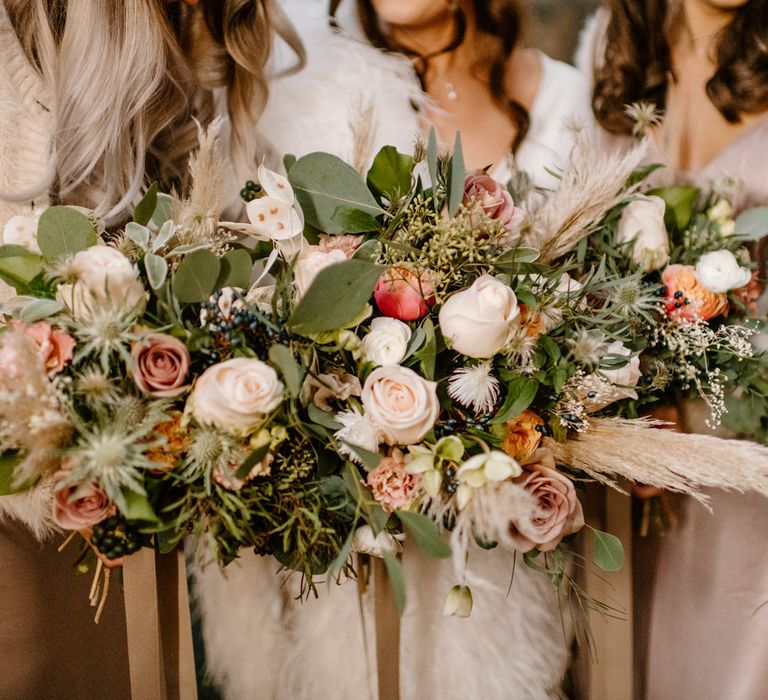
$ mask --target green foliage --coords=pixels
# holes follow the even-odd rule
[[[62,303],[54,299],[35,298],[31,301],[23,305],[18,313],[19,319],[31,324],[44,319],[48,319],[61,311],[65,307]]]
[[[297,160],[289,170],[289,180],[294,190],[307,222],[320,231],[334,234],[343,232],[342,226],[333,217],[339,207],[347,207],[375,216],[384,213],[359,174],[349,165],[333,155],[318,152],[309,154]]]
[[[360,233],[376,231],[380,228],[380,224],[374,216],[368,213],[349,207],[338,207],[332,216],[332,220],[340,226],[343,233]]]
[[[221,267],[218,279],[216,283],[216,288],[233,287],[247,289],[250,283],[251,274],[253,267],[253,262],[249,253],[243,248],[233,248],[226,253],[220,260]]]
[[[210,250],[201,249],[188,253],[179,265],[173,277],[172,286],[173,292],[180,303],[200,303],[207,300],[215,290],[217,281],[219,277],[221,264],[219,259]]]
[[[764,237],[768,232],[768,206],[763,206],[743,210],[736,219],[735,224],[735,233],[740,236],[744,236],[749,240],[758,240]]]
[[[624,564],[624,551],[620,540],[613,535],[588,526],[593,534],[593,561],[602,570],[608,572],[615,572],[620,570]]]
[[[321,333],[342,328],[356,319],[369,301],[381,273],[381,268],[365,261],[355,259],[335,264],[321,270],[291,316],[288,324],[291,331],[304,335]]]
[[[13,245],[2,245],[0,249],[0,279],[13,286],[18,293],[22,293],[43,270],[43,260],[40,256],[30,252],[21,246]]]
[[[391,201],[395,201],[403,197],[410,191],[412,174],[414,166],[413,157],[398,152],[394,146],[385,146],[377,154],[367,175],[367,184],[373,191]]]
[[[96,245],[98,236],[95,227],[88,217],[76,210],[65,206],[54,206],[47,209],[41,216],[38,227],[38,244],[43,256],[50,260],[62,256],[71,255]]]
[[[133,217],[133,221],[141,226],[145,226],[150,222],[157,207],[158,201],[158,184],[155,180],[150,186],[142,199],[137,205],[134,210]]]
[[[159,524],[160,520],[154,510],[149,500],[145,494],[130,490],[124,491],[124,501],[123,514],[128,521],[140,521],[153,524]]]
[[[281,344],[275,344],[270,347],[269,352],[269,358],[273,365],[278,368],[283,378],[288,396],[293,399],[298,396],[301,389],[304,373],[303,369],[298,363],[289,347]]]
[[[168,269],[168,264],[165,258],[161,256],[150,253],[144,257],[144,264],[150,286],[155,290],[159,289],[164,283],[167,277]]]
[[[437,355],[437,339],[434,324],[430,317],[426,317],[420,329],[423,331],[425,338],[421,347],[418,351],[414,352],[414,357],[419,361],[423,375],[429,380],[434,380]]]
[[[427,151],[427,160],[430,182],[433,190],[437,187],[438,179],[438,173],[439,153],[436,132],[433,126],[429,133]],[[435,202],[435,208],[437,209],[437,202]]]
[[[450,547],[443,539],[437,526],[433,520],[423,514],[406,511],[397,511],[396,513],[407,531],[414,539],[424,554],[433,558],[446,558],[451,556],[452,551]]]
[[[693,214],[694,208],[701,191],[695,187],[675,185],[651,190],[647,194],[661,197],[666,202],[665,222],[669,229],[683,230],[690,224]]]
[[[508,383],[506,399],[500,410],[492,420],[490,424],[498,424],[505,423],[515,418],[523,411],[530,406],[537,394],[539,384],[534,378],[523,376],[517,376]]]
[[[464,198],[464,185],[466,173],[465,169],[460,132],[457,132],[454,147],[453,154],[449,163],[448,174],[448,205],[449,215],[453,217],[457,214]]]
[[[402,564],[398,558],[390,554],[384,554],[384,561],[389,578],[396,607],[401,617],[405,611],[406,599],[406,582]]]
[[[21,462],[21,454],[15,451],[8,451],[0,455],[0,497],[14,493],[15,489],[13,487],[15,467]]]

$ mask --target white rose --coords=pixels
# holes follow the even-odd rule
[[[353,536],[352,545],[352,551],[357,553],[368,554],[378,557],[384,557],[385,554],[396,555],[402,551],[402,545],[400,541],[404,538],[403,534],[394,536],[385,531],[381,531],[378,535],[374,536],[373,531],[370,525],[363,525],[356,530]]]
[[[509,286],[487,274],[477,279],[470,287],[451,296],[442,307],[439,313],[439,322],[443,335],[450,346],[457,352],[467,356],[480,359],[493,357],[508,344],[515,330],[520,311],[515,294]]]
[[[634,241],[632,256],[633,261],[642,267],[645,272],[650,272],[662,268],[669,260],[669,241],[664,219],[666,205],[663,199],[654,195],[635,199],[626,206],[622,214],[617,233],[617,244],[626,244]]]
[[[273,368],[261,360],[248,358],[234,358],[208,368],[197,381],[190,398],[192,415],[202,424],[212,425],[221,429],[243,435],[250,434],[264,423],[266,416],[281,404],[283,393],[283,386]]]
[[[246,209],[248,218],[257,237],[273,241],[276,247],[285,258],[292,258],[301,250],[304,241],[303,236],[304,224],[300,213],[294,205],[294,192],[286,178],[262,166],[258,170],[258,178],[265,195],[248,203]]]
[[[145,300],[145,289],[138,277],[137,271],[132,263],[120,252],[110,246],[95,246],[76,253],[72,260],[71,266],[78,279],[77,285],[93,299],[107,303],[114,307],[132,309]]]
[[[31,252],[39,254],[40,250],[37,241],[37,235],[39,219],[42,213],[42,209],[29,215],[17,215],[8,220],[3,229],[3,237],[2,242],[7,245],[17,245],[26,249]]]
[[[364,385],[361,400],[367,416],[381,431],[384,442],[391,445],[410,445],[418,442],[430,431],[438,417],[440,409],[436,391],[436,383],[424,379],[412,370],[398,365],[390,365],[375,369],[368,377]]]
[[[616,401],[628,398],[637,399],[639,394],[631,387],[636,386],[641,376],[639,355],[632,356],[632,351],[624,346],[620,341],[615,341],[606,348],[606,355],[619,355],[629,358],[628,363],[617,369],[602,369],[596,374],[591,375],[586,378],[583,387],[584,395],[581,401],[588,412],[595,412]]]
[[[748,269],[741,267],[735,255],[726,249],[703,254],[697,263],[695,268],[696,276],[704,287],[713,293],[723,293],[729,290],[740,288],[748,284],[751,278],[751,273]]]
[[[371,331],[362,339],[361,349],[364,360],[372,362],[377,365],[397,364],[404,359],[412,333],[409,327],[400,320],[386,317],[378,317],[371,322]]]
[[[343,251],[338,249],[325,252],[316,247],[312,246],[304,248],[298,257],[294,269],[294,280],[296,288],[296,297],[297,301],[303,297],[320,271],[336,263],[345,262],[347,258]]]

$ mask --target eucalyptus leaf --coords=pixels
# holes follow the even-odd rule
[[[37,298],[22,306],[18,315],[21,320],[29,323],[33,323],[50,317],[60,312],[65,307],[60,301],[53,299]]]
[[[378,260],[382,249],[381,243],[375,239],[371,239],[361,244],[356,250],[353,256],[354,259],[364,260],[369,262],[374,263]]]
[[[744,210],[736,219],[735,224],[735,234],[746,237],[749,240],[758,240],[764,237],[768,232],[768,206],[763,206]]]
[[[327,153],[315,152],[302,157],[294,163],[289,172],[289,179],[303,212],[306,222],[318,230],[328,233],[340,233],[344,230],[333,217],[338,207],[348,207],[376,216],[384,212],[378,204],[360,175],[350,166],[337,157]]]
[[[126,236],[144,251],[147,251],[149,247],[150,237],[149,229],[145,226],[134,222],[130,222],[126,225],[125,232]]]
[[[253,262],[248,251],[242,248],[235,248],[228,251],[220,260],[221,266],[219,278],[216,284],[217,288],[234,287],[246,289],[249,285],[253,268]]]
[[[151,505],[146,495],[127,489],[124,493],[124,501],[125,505],[123,514],[127,520],[148,522],[158,524],[160,520]]]
[[[348,443],[344,443],[358,456],[362,467],[369,472],[375,470],[380,464],[383,458],[383,457],[380,453],[370,451],[362,447]]]
[[[168,255],[171,256],[177,256],[184,255],[201,250],[210,250],[210,244],[206,242],[187,244],[175,247]]]
[[[390,554],[384,554],[384,560],[389,578],[392,593],[398,612],[402,616],[405,610],[406,600],[406,585],[404,572],[401,562],[394,556]]]
[[[329,430],[335,431],[341,428],[342,426],[339,422],[335,420],[332,413],[323,411],[312,403],[310,403],[307,407],[308,416],[312,422]]]
[[[294,398],[298,396],[300,391],[304,374],[303,370],[296,360],[290,348],[282,344],[275,344],[270,347],[269,352],[269,359],[279,370],[283,378],[289,397]]]
[[[530,406],[536,396],[538,390],[539,384],[536,380],[530,377],[519,376],[509,382],[507,394],[505,401],[501,408],[494,418],[489,422],[492,424],[502,424],[514,419],[523,411]]]
[[[156,253],[164,247],[167,246],[174,236],[176,231],[176,226],[174,222],[170,220],[163,222],[157,235],[152,242],[152,252]]]
[[[199,303],[207,300],[215,289],[220,269],[220,261],[210,250],[198,250],[188,254],[181,262],[173,277],[172,290],[177,299],[182,303]]]
[[[423,553],[427,556],[434,558],[446,558],[451,556],[452,552],[451,547],[446,543],[434,521],[424,514],[406,511],[397,511],[396,513],[407,531],[414,539]]]
[[[414,166],[414,161],[412,156],[400,153],[392,146],[384,146],[377,154],[367,174],[367,184],[375,191],[391,201],[395,201],[406,194],[410,190],[412,173]]]
[[[45,210],[40,218],[38,226],[38,245],[42,253],[46,258],[51,259],[66,255],[71,255],[96,245],[99,236],[93,224],[88,217],[72,208],[64,206],[54,206]]]
[[[347,207],[338,207],[332,216],[332,220],[339,225],[342,231],[346,233],[361,233],[375,231],[380,228],[380,224],[374,216],[358,209]]]
[[[43,270],[43,261],[42,257],[29,251],[21,246],[13,245],[0,246],[0,278],[15,288],[19,292],[26,288]]]
[[[174,199],[172,196],[165,193],[158,193],[157,198],[157,204],[151,220],[152,224],[158,228],[160,228],[170,220],[172,214]]]
[[[163,285],[167,277],[168,269],[167,261],[162,257],[149,252],[144,259],[144,263],[148,280],[152,289],[157,290]]]
[[[618,571],[623,567],[625,558],[622,544],[620,540],[613,535],[591,527],[593,535],[593,561],[602,570],[608,572],[614,572]]]
[[[304,335],[321,333],[339,329],[354,321],[368,304],[381,273],[381,267],[365,261],[354,259],[334,264],[320,271],[292,314],[288,324],[291,331]]]
[[[448,201],[448,210],[451,217],[456,215],[464,198],[464,186],[466,173],[465,169],[460,131],[457,132],[452,156],[449,164]]]
[[[150,221],[156,209],[158,201],[158,185],[155,180],[150,186],[142,199],[134,209],[133,218],[134,222],[142,226],[146,226]]]

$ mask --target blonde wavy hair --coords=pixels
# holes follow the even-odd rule
[[[256,163],[255,124],[268,96],[263,70],[269,55],[273,30],[295,49],[301,64],[304,56],[299,40],[273,0],[202,0],[197,4],[150,0],[6,0],[6,7],[25,53],[52,91],[56,130],[53,146],[54,173],[44,185],[58,201],[86,202],[109,219],[124,215],[148,180],[158,180],[163,189],[185,189],[187,160],[198,141],[197,123],[206,125],[213,119],[225,88],[232,127],[231,150],[242,166]]]

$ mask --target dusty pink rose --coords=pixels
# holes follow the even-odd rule
[[[420,479],[418,475],[406,472],[405,467],[404,454],[398,449],[393,449],[388,457],[383,459],[377,468],[368,473],[367,484],[371,488],[374,499],[379,503],[386,512],[390,513],[395,510],[408,508],[417,496]]]
[[[374,300],[382,315],[404,321],[417,320],[425,316],[435,302],[433,286],[427,274],[419,275],[405,267],[394,267],[380,278],[374,291]]]
[[[131,354],[133,365],[132,370],[135,383],[143,393],[157,397],[165,398],[178,396],[187,389],[186,381],[189,370],[190,356],[186,346],[176,338],[162,333],[149,333],[133,345]]]
[[[479,206],[485,214],[492,219],[500,221],[508,229],[514,228],[522,222],[523,212],[515,206],[512,196],[504,186],[482,170],[476,170],[468,173],[465,178],[463,203],[468,207]]]
[[[516,480],[536,501],[536,506],[531,513],[522,516],[512,517],[509,527],[509,534],[512,541],[519,550],[524,552],[536,548],[544,552],[553,550],[565,536],[576,532],[584,526],[582,506],[577,497],[572,481],[557,471],[552,453],[546,449],[538,449],[526,460],[521,463],[523,475]]]
[[[89,528],[114,514],[116,509],[104,491],[96,484],[88,485],[70,485],[55,490],[53,520],[62,528],[68,530],[80,530]],[[62,481],[67,473],[62,471],[53,476],[56,481]]]
[[[38,353],[47,373],[56,373],[61,371],[72,358],[75,345],[74,339],[64,331],[55,330],[48,324],[44,322],[29,324],[19,321],[12,321],[11,325],[34,340]]]
[[[324,252],[329,252],[333,250],[339,250],[343,252],[347,258],[351,258],[362,243],[363,237],[359,235],[346,234],[342,235],[338,235],[320,234],[319,241],[317,247]]]

